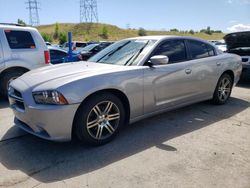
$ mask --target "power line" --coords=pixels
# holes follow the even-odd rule
[[[87,22],[85,23],[89,23],[98,22],[98,15],[97,4],[97,0],[80,0],[80,23]]]
[[[25,8],[29,10],[29,24],[33,26],[37,26],[40,25],[40,21],[38,11],[39,8],[40,10],[39,5],[41,3],[37,2],[37,0],[29,0],[25,3],[29,6]]]

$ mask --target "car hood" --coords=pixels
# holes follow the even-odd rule
[[[227,45],[228,50],[229,50],[242,47],[250,47],[250,31],[246,31],[244,32],[240,32],[227,34],[224,38],[225,41]]]
[[[104,74],[109,73],[126,70],[127,69],[133,69],[136,67],[132,66],[129,67],[127,66],[111,65],[98,63],[86,62],[75,62],[71,63],[68,63],[56,65],[53,65],[33,70],[25,74],[18,78],[20,79],[24,82],[30,87],[35,87],[50,81],[61,80],[65,80],[69,82],[72,80],[76,79],[89,77]]]

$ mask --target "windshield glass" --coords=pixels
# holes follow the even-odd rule
[[[99,44],[91,44],[89,45],[88,45],[81,50],[83,51],[90,51],[91,50]]]
[[[140,59],[144,56],[140,56],[141,52],[146,48],[148,48],[152,46],[156,41],[156,40],[135,39],[131,40],[125,40],[117,42],[101,51],[101,52],[89,59],[89,61],[99,63],[109,64],[122,65],[134,65],[138,63]]]

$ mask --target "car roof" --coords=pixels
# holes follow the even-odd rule
[[[53,46],[47,46],[49,50],[56,50],[61,51],[67,53],[67,51],[61,48]]]
[[[23,30],[31,30],[36,31],[38,30],[32,27],[25,26],[13,25],[9,24],[11,25],[7,24],[1,24],[0,22],[0,28],[7,29]]]
[[[146,36],[138,37],[128,38],[131,39],[139,39],[152,40],[156,40],[161,41],[167,39],[187,39],[194,40],[202,42],[209,44],[211,44],[211,43],[205,40],[195,37],[188,36],[184,36],[168,35],[157,35],[155,36]]]

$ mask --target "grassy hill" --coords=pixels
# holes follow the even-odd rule
[[[113,41],[123,39],[123,38],[134,37],[138,36],[138,30],[134,29],[123,29],[113,25],[96,23],[83,23],[79,24],[67,23],[60,23],[62,24],[58,24],[58,26],[59,32],[63,32],[67,33],[67,32],[71,31],[73,35],[73,40],[87,41],[94,40],[108,40]],[[212,39],[222,39],[224,35],[223,33],[214,33],[210,35],[204,33],[196,32],[193,34],[186,32],[180,32],[158,31],[146,31],[147,36],[148,35],[171,35],[188,36],[192,36],[202,38],[207,40]],[[57,39],[55,41],[52,37],[55,31],[56,24],[53,24],[49,25],[42,25],[37,27],[37,28],[41,33],[45,33],[51,36],[53,42],[58,42]]]

